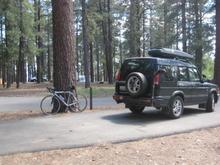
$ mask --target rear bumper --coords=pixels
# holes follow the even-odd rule
[[[134,98],[129,96],[119,95],[115,94],[113,97],[114,100],[118,103],[125,103],[127,105],[131,104],[140,105],[149,106],[160,107],[167,106],[168,102],[168,100],[164,98],[154,98],[142,97]]]

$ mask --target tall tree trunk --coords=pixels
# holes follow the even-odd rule
[[[91,41],[89,45],[90,51],[90,72],[91,82],[94,82],[94,73],[93,60],[93,44]]]
[[[100,79],[100,55],[99,46],[97,42],[96,44],[96,50],[95,48],[96,52],[96,58],[97,66],[96,67],[97,71],[96,76],[97,74],[96,78],[97,77],[96,79],[99,83]]]
[[[89,51],[88,34],[88,30],[87,13],[86,4],[85,0],[82,0],[82,20],[83,36],[83,45],[84,55],[83,53],[84,65],[85,81],[85,86],[86,88],[90,87],[90,77],[89,79],[90,73],[90,62]]]
[[[5,58],[4,45],[5,43],[3,41],[3,17],[1,20],[1,41],[2,47],[1,51],[2,55],[2,62],[1,60],[2,64],[1,66],[2,68],[2,82],[3,88],[5,88],[6,74],[6,62]]]
[[[6,79],[5,79],[7,82],[6,88],[10,88],[11,87],[13,74],[12,71],[12,63],[10,58],[9,57],[9,51],[10,47],[9,34],[8,34],[11,29],[11,27],[10,20],[8,20],[8,16],[6,13],[5,20],[5,34],[6,32],[5,37],[6,35],[5,40],[6,51],[5,54],[6,52],[5,56],[6,54],[7,60],[5,57],[5,62],[6,76],[5,74]]]
[[[53,38],[54,70],[53,74],[54,86],[57,90],[66,90],[71,86],[76,85],[75,64],[75,60],[74,55],[75,57],[74,44],[74,40],[73,33],[74,35],[73,12],[73,5],[72,0],[52,0],[52,4],[53,24]],[[61,112],[65,112],[65,106],[61,106]]]
[[[140,1],[138,0],[130,0],[130,6],[129,23],[129,40],[128,38],[129,51],[130,57],[135,56],[141,56],[140,45],[140,33],[141,35],[140,28],[140,15],[139,17],[140,9]]]
[[[195,0],[194,8],[195,10],[195,29],[196,39],[195,37],[196,44],[195,57],[195,61],[200,73],[202,73],[202,61],[203,53],[202,48],[203,50],[202,41],[202,29],[201,14],[199,8],[199,0]]]
[[[48,16],[47,20],[48,18],[47,27],[47,55],[48,53],[47,60],[47,71],[48,81],[51,81],[52,78],[51,73],[51,57],[50,42],[50,21],[49,10],[48,12]]]
[[[144,3],[144,7],[143,11],[144,9],[143,13],[142,24],[143,36],[142,34],[143,38],[143,46],[142,44],[143,48],[142,47],[143,51],[142,56],[145,57],[146,52],[145,54],[146,44],[146,26],[145,28],[146,17],[145,13],[146,5],[145,1],[142,3]]]
[[[0,75],[1,73],[0,77],[2,78],[2,85],[3,83],[3,72],[4,68],[3,70],[4,62],[4,48],[3,44],[4,46],[3,37],[3,17],[0,17],[0,32],[1,38],[0,36],[1,45],[0,49],[2,50],[0,50],[1,54],[0,61],[1,59],[0,64],[1,70]]]
[[[25,83],[26,77],[25,65],[24,52],[25,43],[24,38],[24,33],[23,16],[23,0],[19,0],[20,10],[20,26],[19,24],[20,31],[19,48],[19,54],[17,68],[16,86],[18,89],[20,85],[20,81],[21,82]]]
[[[168,12],[167,5],[164,1],[164,7],[163,5],[164,9],[164,24],[163,28],[164,34],[164,40],[163,47],[167,47],[168,45],[168,40],[167,42],[168,34],[168,17],[167,19],[168,15],[167,17]]]
[[[153,42],[152,31],[153,17],[153,11],[152,7],[151,3],[152,5],[152,0],[150,0],[150,16],[149,20],[150,18],[149,25],[149,47],[152,48],[153,46]]]
[[[76,35],[76,51],[75,49],[76,53],[76,64],[77,76],[77,80],[79,80],[80,71],[79,60],[80,62],[79,55],[79,33],[78,35],[79,31],[79,17],[77,13],[76,24],[76,33],[75,31]]]
[[[111,7],[110,0],[107,0],[107,3],[105,0],[103,3],[100,1],[99,0],[100,10],[101,14],[106,13],[107,13],[107,17],[103,18],[102,22],[102,26],[103,38],[104,48],[106,63],[106,70],[105,74],[108,81],[111,85],[113,82],[113,72],[112,61],[113,63],[112,56],[112,29],[111,12]]]
[[[180,49],[179,48],[179,18],[177,15],[176,22],[176,38],[175,36],[176,42],[176,50]]]
[[[9,63],[8,61],[7,70],[7,86],[5,87],[10,88],[12,83],[13,83],[13,70],[11,60]]]
[[[186,27],[186,0],[182,0],[182,7],[181,5],[182,11],[182,48],[184,52],[187,52],[187,42]]]
[[[120,37],[119,49],[120,63],[120,65],[122,65],[123,59],[122,58],[123,50],[121,38]]]
[[[44,57],[43,48],[43,39],[41,35],[42,31],[41,26],[41,0],[38,0],[37,5],[37,23],[38,21],[37,30],[38,34],[37,41],[37,45],[40,53],[38,54],[37,59],[37,83],[39,83],[43,81],[43,75],[44,65],[43,67],[44,62],[44,58],[43,55]]]
[[[214,77],[215,83],[217,83],[220,87],[220,9],[219,11],[220,7],[220,1],[218,0],[216,0],[216,45],[215,60],[214,73]]]
[[[111,11],[111,4],[110,0],[108,0],[107,3],[108,18],[108,22],[107,26],[108,30],[108,41],[107,39],[108,43],[107,41],[108,48],[108,52],[107,56],[108,60],[107,62],[106,60],[107,64],[108,80],[111,85],[113,82],[113,67],[112,52],[112,26]]]
[[[47,70],[48,76],[47,74],[48,78],[48,81],[51,81],[51,76],[52,78],[51,73],[51,58],[50,43],[50,34],[48,29],[47,40],[48,43],[47,48],[47,53],[48,55],[47,59],[48,57],[47,64]],[[49,27],[48,28],[49,30]]]

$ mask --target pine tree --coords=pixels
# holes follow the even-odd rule
[[[217,83],[220,87],[220,9],[219,11],[220,7],[220,1],[218,0],[216,0],[216,45],[215,60],[214,73],[214,77],[215,83]]]

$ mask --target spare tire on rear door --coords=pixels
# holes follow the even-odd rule
[[[138,72],[134,72],[130,73],[127,77],[126,82],[126,87],[128,92],[130,96],[136,97],[142,95],[145,91],[146,93],[146,89],[148,84],[146,78],[142,73]]]

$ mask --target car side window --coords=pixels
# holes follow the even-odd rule
[[[165,71],[165,72],[161,78],[164,80],[162,81],[173,81],[174,80],[174,76],[173,71],[171,66],[167,65],[161,65],[160,68],[161,69]]]
[[[188,81],[188,74],[187,67],[180,66],[179,68],[178,66],[178,80],[181,81]]]
[[[188,69],[189,73],[189,77],[190,81],[192,81],[196,82],[200,81],[200,78],[198,72],[195,68],[190,68]]]

